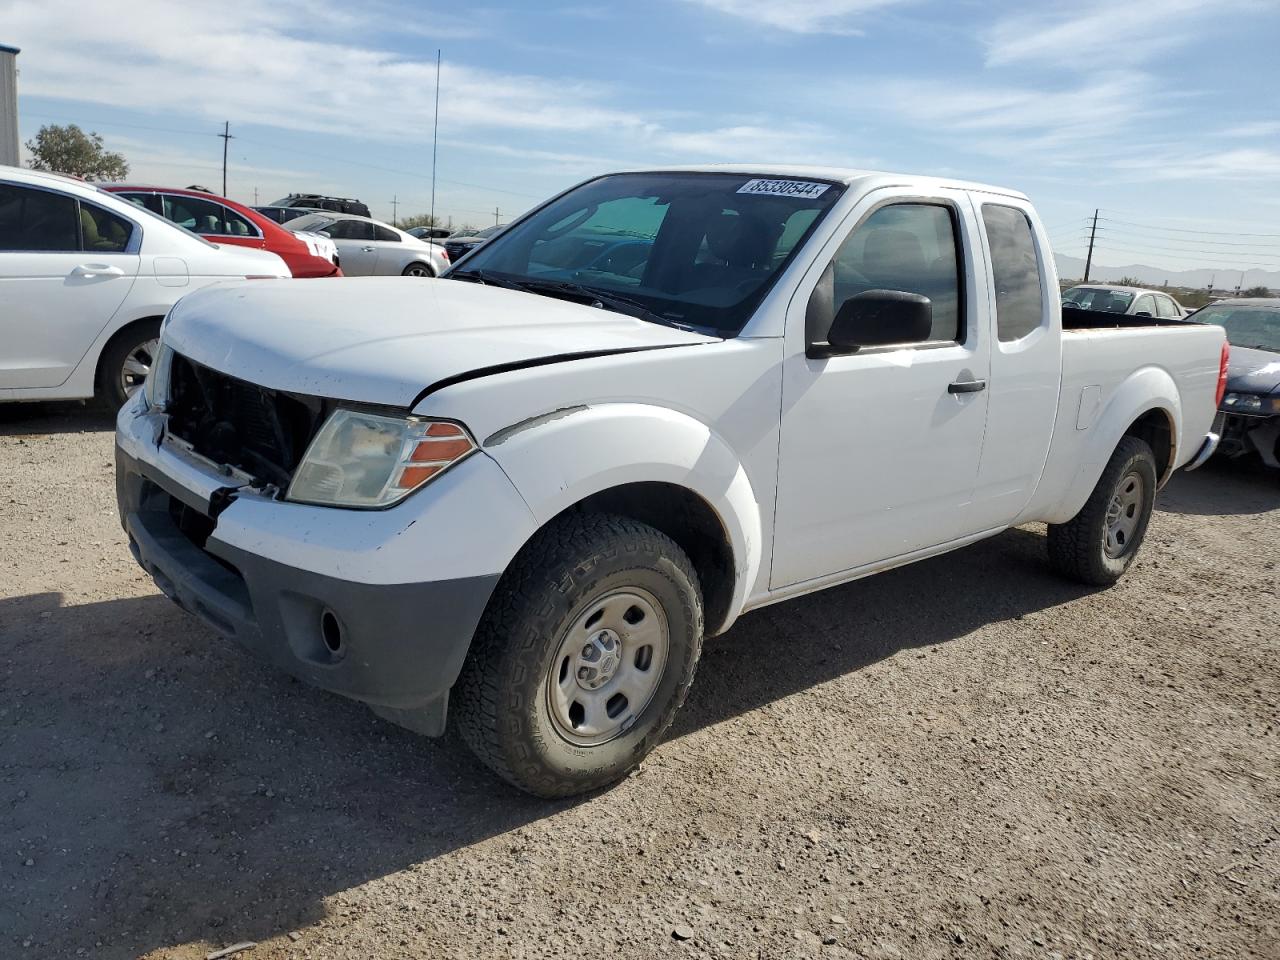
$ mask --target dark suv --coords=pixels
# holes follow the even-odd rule
[[[312,210],[324,210],[367,217],[371,216],[369,208],[363,203],[355,199],[331,197],[315,194],[292,194],[271,204],[272,207],[296,208],[306,208]]]

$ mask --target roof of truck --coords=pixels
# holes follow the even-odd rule
[[[646,168],[629,171],[643,173],[666,172],[696,172],[759,175],[780,178],[818,179],[850,184],[859,181],[876,181],[873,186],[891,186],[895,184],[918,184],[923,182],[935,186],[990,193],[1025,199],[1026,195],[1019,191],[1008,188],[957,179],[912,174],[815,165],[770,163],[718,163]]]

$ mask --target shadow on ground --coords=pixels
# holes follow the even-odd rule
[[[53,954],[102,942],[105,955],[123,956],[198,939],[261,939],[307,924],[323,913],[322,898],[388,873],[412,867],[552,814],[570,804],[532,800],[496,781],[451,739],[426,741],[374,718],[364,707],[297,684],[217,637],[158,595],[65,607],[56,593],[0,601],[0,641],[10,668],[0,681],[0,734],[5,744],[0,801],[7,809],[0,844],[8,855],[0,869],[0,928]],[[904,648],[945,643],[983,625],[1068,601],[1084,593],[1046,570],[1040,535],[1018,529],[963,551],[748,615],[729,634],[708,643],[696,686],[672,733],[677,738],[875,662]]]
[[[115,415],[99,403],[86,401],[50,401],[42,402],[0,403],[0,436],[17,436],[62,433],[72,433],[114,430]]]

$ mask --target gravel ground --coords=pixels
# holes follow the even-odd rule
[[[0,957],[196,957],[241,940],[259,942],[244,958],[779,957],[1280,957],[1280,596],[1280,482],[1260,470],[1227,464],[1177,478],[1162,497],[1141,558],[1126,580],[1104,593],[1061,582],[1046,569],[1042,528],[1017,529],[972,548],[744,617],[731,633],[708,644],[695,688],[669,739],[631,780],[576,803],[535,801],[494,780],[451,740],[424,741],[375,718],[362,707],[297,684],[223,641],[161,597],[130,559],[115,515],[110,422],[73,405],[0,406],[0,413],[0,741]]]

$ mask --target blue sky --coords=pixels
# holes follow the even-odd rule
[[[369,3],[133,0],[87,17],[82,4],[53,0],[0,0],[0,42],[20,46],[20,129],[25,140],[44,122],[75,122],[101,133],[133,162],[133,181],[219,186],[222,120],[232,124],[228,193],[237,199],[269,201],[290,190],[321,190],[360,198],[389,220],[393,195],[403,215],[429,208],[435,49],[444,49],[436,210],[457,222],[492,223],[496,206],[505,220],[567,184],[612,168],[718,160],[815,162],[963,177],[1022,188],[1037,202],[1060,252],[1080,254],[1084,217],[1102,206],[1106,231],[1097,258],[1105,263],[1147,262],[1170,268],[1280,265],[1280,4],[1272,0],[1079,0],[1070,4],[956,0],[655,0],[644,2],[373,2]]]

